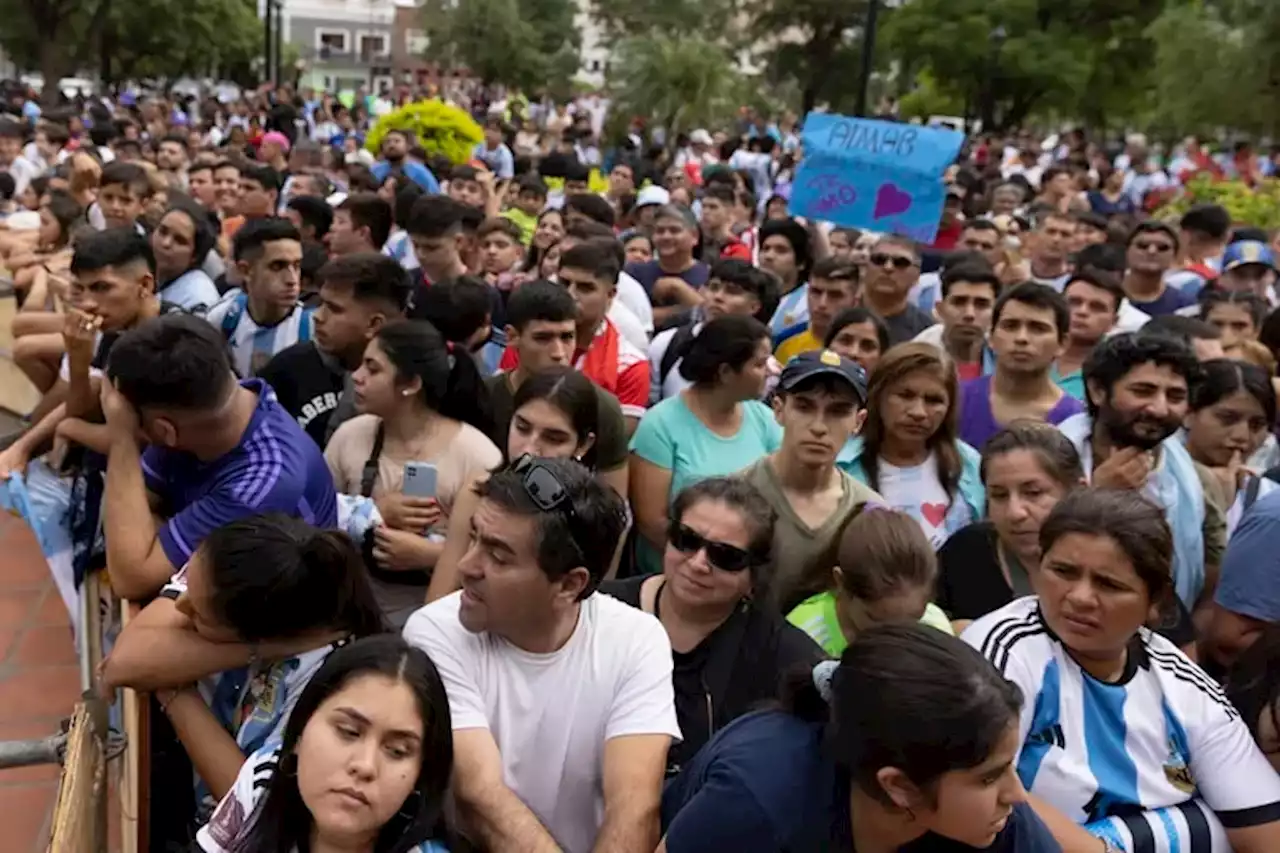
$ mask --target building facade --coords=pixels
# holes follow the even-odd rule
[[[361,88],[374,92],[394,84],[392,65],[396,5],[394,0],[283,0],[282,13],[283,40],[295,48],[299,58],[295,71],[301,85],[334,92]],[[260,0],[260,11],[265,1]]]

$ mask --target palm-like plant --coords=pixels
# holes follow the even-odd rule
[[[678,37],[654,32],[625,38],[617,44],[609,75],[615,115],[625,119],[634,116],[652,117],[666,128],[670,137],[700,126],[717,124],[731,118],[741,99],[744,78],[726,47],[698,34]]]

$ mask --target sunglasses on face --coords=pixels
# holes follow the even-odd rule
[[[1134,248],[1140,251],[1163,253],[1173,251],[1173,246],[1166,242],[1154,241],[1156,242],[1142,241],[1135,241]]]
[[[878,253],[870,254],[870,262],[873,266],[882,267],[887,263],[891,263],[894,268],[898,270],[904,270],[914,265],[914,261],[912,259],[900,256],[895,256]]]
[[[754,560],[751,553],[735,546],[709,540],[687,526],[675,521],[669,530],[669,543],[680,553],[690,556],[704,550],[708,561],[716,568],[733,573],[739,573],[749,568]]]

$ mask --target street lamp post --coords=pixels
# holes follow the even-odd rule
[[[1002,26],[997,26],[989,35],[989,51],[986,70],[983,100],[980,110],[984,133],[989,132],[995,123],[995,105],[994,90],[995,76],[998,65],[1000,52],[1007,37],[1007,30]]]
[[[275,43],[274,62],[272,68],[273,75],[272,80],[278,86],[284,82],[283,72],[283,0],[276,0],[275,5],[276,18],[275,23]]]
[[[264,32],[262,75],[264,82],[269,81],[272,75],[274,42],[273,35],[273,0],[264,0],[263,14]]]
[[[868,0],[868,7],[864,27],[861,63],[861,79],[855,109],[855,115],[862,117],[867,115],[867,104],[870,81],[874,65],[874,49],[875,45],[879,0]]]

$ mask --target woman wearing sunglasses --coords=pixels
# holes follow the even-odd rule
[[[799,662],[811,664],[823,656],[818,646],[766,604],[763,586],[772,544],[773,510],[751,484],[733,477],[711,477],[686,488],[675,500],[661,574],[605,583],[600,590],[656,616],[666,629],[673,649],[675,705],[683,741],[672,744],[668,754],[668,769],[675,773],[721,728],[766,700],[775,699],[782,674]]]

